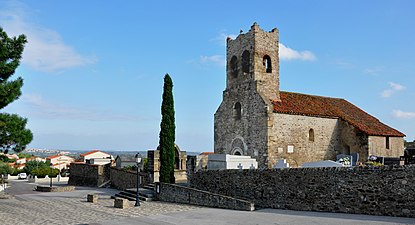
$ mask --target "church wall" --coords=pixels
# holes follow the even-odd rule
[[[223,100],[219,108],[215,114],[214,129],[214,152],[217,154],[236,154],[235,150],[244,155],[248,155],[257,160],[259,168],[267,168],[267,111],[266,105],[260,95],[255,92],[255,82],[246,82],[234,88],[224,92]],[[236,120],[234,107],[236,102],[241,103],[241,118]]]
[[[336,152],[335,150],[339,142],[338,119],[332,118],[323,118],[288,114],[274,113],[273,116],[274,125],[271,127],[269,135],[270,146],[269,151],[269,166],[272,167],[280,159],[286,159],[290,166],[295,167],[299,167],[305,162],[325,160],[336,160]],[[313,129],[314,135],[314,141],[309,140],[310,129]],[[291,154],[290,151],[289,146],[293,146],[293,151]]]
[[[368,136],[345,121],[340,120],[339,124],[340,132],[340,141],[338,147],[336,148],[338,154],[344,154],[359,153],[359,162],[363,162],[367,161],[368,155]]]
[[[381,156],[386,157],[399,157],[403,155],[404,151],[404,139],[401,137],[389,137],[389,149],[386,148],[386,137],[384,136],[369,136],[369,155]]]

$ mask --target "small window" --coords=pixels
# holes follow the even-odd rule
[[[235,120],[240,120],[241,118],[241,113],[242,115],[241,109],[241,105],[238,101],[236,104],[235,102],[234,111],[234,116]]]
[[[390,139],[387,135],[386,140],[386,147],[385,145],[386,149],[390,149]]]
[[[237,62],[237,58],[238,57],[234,56],[231,58],[230,65],[230,70],[231,70],[230,72],[232,77],[235,78],[236,78],[238,74]]]
[[[287,153],[294,153],[294,146],[292,145],[288,145],[287,148]]]
[[[315,130],[311,129],[309,131],[309,140],[310,142],[314,142],[314,131]]]
[[[272,67],[271,60],[270,56],[266,55],[263,58],[263,64],[265,68],[266,73],[272,73]]]
[[[250,55],[249,51],[245,50],[242,55],[242,71],[245,73],[249,73],[250,61]]]

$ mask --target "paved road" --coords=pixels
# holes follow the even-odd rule
[[[289,225],[304,224],[329,224],[348,225],[352,224],[375,225],[394,225],[415,224],[415,219],[409,218],[386,217],[349,214],[322,213],[312,212],[302,212],[285,210],[265,209],[252,212],[238,211],[199,207],[187,205],[158,202],[143,202],[140,208],[119,209],[113,208],[114,203],[110,196],[119,191],[112,189],[105,189],[81,187],[77,187],[75,191],[70,192],[41,193],[32,191],[33,185],[20,181],[13,181],[8,192],[14,194],[15,198],[7,199],[0,199],[0,224],[4,225],[35,224],[90,224],[101,225],[118,224],[122,225],[133,224],[178,224],[182,225],[205,224],[279,224]],[[87,193],[94,193],[100,196],[97,204],[85,202]]]
[[[14,195],[29,194],[33,193],[33,189],[35,188],[36,184],[32,183],[28,183],[28,181],[26,180],[12,180],[10,181],[9,182],[9,189],[8,187],[5,191],[5,193],[12,195]]]

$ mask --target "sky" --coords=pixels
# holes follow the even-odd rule
[[[406,140],[411,141],[415,139],[415,12],[415,1],[356,0],[342,1],[317,0],[311,1],[250,1],[240,0],[218,1],[139,1],[131,0],[119,1],[79,0],[67,1],[45,0],[9,1],[0,1],[0,26],[11,36],[25,34],[28,39],[20,66],[12,78],[22,77],[24,81],[21,98],[0,111],[18,114],[29,119],[27,126],[33,133],[35,138],[28,147],[67,150],[148,150],[157,148],[161,117],[160,109],[164,75],[168,73],[173,79],[176,123],[176,142],[182,150],[196,152],[213,151],[213,115],[221,102],[226,83],[226,37],[235,38],[241,29],[246,33],[255,21],[267,32],[278,27],[280,46],[280,90],[316,95],[343,98],[374,116],[384,123],[406,134]]]

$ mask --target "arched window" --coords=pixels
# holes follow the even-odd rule
[[[234,155],[239,155],[240,157],[241,153],[239,151],[235,151]]]
[[[266,73],[272,73],[272,67],[271,60],[270,56],[266,55],[263,58],[263,64],[265,68]]]
[[[248,50],[245,50],[242,55],[242,71],[245,73],[249,73],[250,61],[250,54]]]
[[[235,78],[237,77],[238,73],[237,61],[237,57],[236,56],[232,56],[230,63],[230,72],[232,77]]]
[[[314,142],[314,131],[315,130],[311,129],[309,131],[309,141]]]
[[[241,105],[238,101],[236,104],[235,102],[234,109],[234,116],[235,120],[240,120],[241,118],[241,113],[242,115],[241,109]]]

